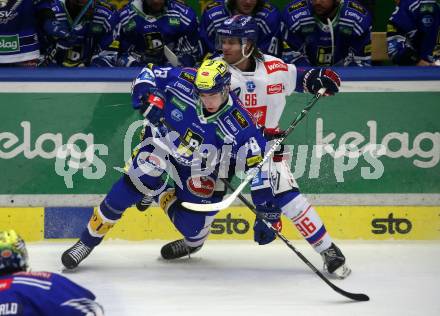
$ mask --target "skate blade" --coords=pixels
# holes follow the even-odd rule
[[[351,273],[351,269],[346,265],[344,263],[343,265],[334,271],[331,275],[339,279],[344,279],[348,277]]]
[[[78,271],[79,266],[77,266],[73,268],[68,268],[63,265],[60,270],[62,274],[73,274]]]

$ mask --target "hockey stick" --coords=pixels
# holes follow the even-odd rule
[[[171,51],[167,45],[164,45],[164,54],[167,59],[173,67],[181,66],[180,65],[178,58],[175,53]]]
[[[283,241],[306,265],[328,285],[335,291],[340,294],[350,299],[357,301],[369,301],[369,297],[365,294],[359,293],[354,293],[348,292],[340,288],[334,284],[305,257],[301,252],[294,247],[291,243],[283,234],[273,227],[271,223],[266,220],[261,214],[257,212],[254,206],[241,194],[237,195],[241,201],[266,225],[269,229],[275,233],[277,237]],[[227,187],[231,188],[230,183],[226,179],[220,178]]]
[[[275,233],[277,237],[283,241],[313,272],[335,291],[340,294],[350,299],[357,301],[369,301],[369,297],[365,294],[359,293],[354,293],[348,292],[340,288],[334,284],[305,257],[301,252],[294,247],[291,243],[283,234],[273,227],[271,223],[264,218],[260,213],[256,211],[255,207],[239,192],[238,196],[241,201],[266,225],[269,229]],[[229,188],[233,187],[226,179],[221,178],[222,182]]]
[[[86,4],[82,9],[73,22],[71,27],[72,29],[79,23],[82,18],[86,13],[94,1],[95,0],[89,0]]]
[[[73,30],[78,24],[82,18],[87,12],[90,6],[93,4],[94,0],[89,0],[83,7],[74,20],[71,25],[71,29]],[[58,48],[57,44],[55,43],[50,51],[45,57],[41,63],[37,66],[47,66],[49,62],[52,62],[56,54],[57,54]]]
[[[294,247],[291,243],[283,234],[273,227],[271,223],[264,218],[260,213],[256,211],[255,207],[239,192],[238,192],[237,196],[258,218],[262,220],[265,225],[272,231],[276,234],[276,236],[284,242],[305,264],[316,274],[328,285],[335,291],[340,294],[350,299],[357,301],[369,301],[369,297],[367,295],[360,293],[354,293],[348,292],[340,288],[334,284],[326,277],[298,250]],[[162,118],[160,121],[170,130],[176,132],[176,130]],[[232,190],[234,189],[230,183],[224,178],[219,178],[226,186],[228,188]],[[179,134],[178,138],[185,146],[189,143]],[[310,107],[314,105],[311,103]],[[319,96],[315,97],[319,98]]]
[[[232,204],[248,183],[255,177],[266,162],[271,158],[273,153],[277,150],[279,146],[288,136],[295,128],[298,124],[307,114],[325,92],[326,88],[321,88],[318,92],[304,109],[300,113],[285,131],[284,136],[280,138],[276,139],[274,144],[265,155],[258,165],[254,168],[250,169],[247,174],[245,179],[241,183],[233,192],[230,196],[220,202],[216,203],[208,204],[200,204],[196,203],[184,202],[182,204],[184,207],[194,211],[203,212],[219,211],[228,207]]]

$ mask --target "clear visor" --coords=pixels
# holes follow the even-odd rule
[[[245,46],[248,41],[248,39],[247,38],[233,37],[217,34],[216,37],[216,44],[215,49],[218,51],[223,51],[223,45],[236,45]]]

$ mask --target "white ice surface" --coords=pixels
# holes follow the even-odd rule
[[[334,280],[335,284],[348,291],[364,293],[370,296],[370,302],[353,302],[335,292],[320,279],[289,249],[282,243],[278,242],[265,246],[259,246],[250,241],[208,241],[204,248],[191,258],[168,262],[159,259],[162,242],[130,242],[108,241],[97,247],[75,272],[65,273],[68,277],[93,291],[106,311],[106,315],[124,316],[133,315],[176,315],[180,316],[213,315],[262,315],[266,316],[297,315],[353,316],[360,315],[378,316],[383,315],[414,315],[421,316],[440,315],[440,242],[400,242],[396,241],[378,242],[339,242],[353,271],[351,276],[345,280]],[[32,269],[61,272],[60,255],[71,243],[28,243]],[[321,268],[321,259],[305,242],[295,242],[299,250],[316,266]]]

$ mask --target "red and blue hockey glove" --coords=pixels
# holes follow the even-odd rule
[[[276,237],[275,232],[266,225],[258,216],[255,221],[253,229],[254,229],[254,241],[260,245],[264,245],[272,242]],[[272,206],[260,205],[255,208],[259,214],[263,218],[272,224],[273,229],[274,227],[279,233],[282,228],[282,222],[280,217],[281,211]]]
[[[163,116],[163,111],[165,104],[165,96],[157,89],[153,89],[155,90],[151,91],[146,99],[146,103],[145,101],[140,108],[142,115],[152,124],[156,126],[160,124],[160,120]]]
[[[148,121],[154,125],[159,125],[160,120],[163,116],[163,111],[165,104],[165,97],[160,90],[156,88],[144,83],[140,83],[133,87],[132,96],[132,104],[134,108],[139,110],[139,111]]]
[[[326,89],[325,95],[333,95],[338,92],[341,82],[340,78],[338,74],[332,70],[328,68],[314,68],[305,73],[303,81],[303,85],[304,91],[310,93],[315,94],[322,88]]]

